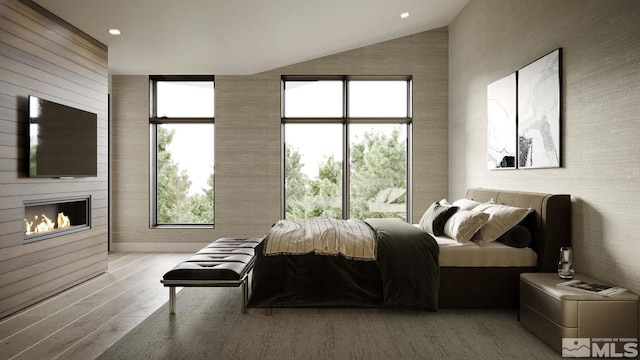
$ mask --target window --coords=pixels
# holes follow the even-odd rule
[[[343,218],[397,217],[407,220],[409,213],[410,196],[409,147],[411,119],[411,91],[412,81],[410,77],[395,78],[323,77],[317,78],[284,76],[282,82],[283,172],[283,216],[288,219],[305,219],[316,216]]]
[[[342,125],[329,123],[294,124],[285,125],[285,180],[286,218],[293,219],[304,219],[317,216],[324,216],[336,218],[342,218],[343,194],[342,190],[343,172],[343,156]]]
[[[150,76],[150,127],[151,149],[151,226],[213,226],[214,222],[214,81],[213,76]]]

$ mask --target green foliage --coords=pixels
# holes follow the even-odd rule
[[[213,168],[207,182],[207,188],[203,190],[204,194],[197,194],[189,195],[188,191],[191,185],[191,181],[185,170],[180,170],[177,163],[173,160],[170,152],[167,148],[173,139],[174,131],[158,126],[157,131],[157,224],[212,224],[214,220],[214,177]]]
[[[342,198],[342,162],[335,160],[333,156],[330,156],[321,163],[318,170],[318,179],[310,181],[309,203],[311,204],[311,210],[307,217],[326,216],[324,217],[342,218],[342,208],[341,204]]]
[[[371,203],[390,201],[380,194],[391,189],[406,189],[407,160],[406,155],[406,141],[400,138],[400,133],[397,128],[389,135],[377,131],[364,133],[363,139],[356,139],[351,146],[350,202],[351,218],[388,217],[406,217],[405,211],[387,211],[375,212],[371,211]],[[203,193],[188,195],[191,182],[186,171],[180,170],[167,148],[174,136],[174,131],[158,126],[157,141],[157,220],[159,224],[210,224],[214,222],[214,169],[212,168]],[[311,179],[302,171],[301,153],[287,145],[285,149],[285,176],[286,218],[291,219],[305,219],[317,216],[342,218],[342,172],[343,164],[332,156],[325,157],[319,166],[317,178]],[[391,202],[398,204],[406,204],[406,193]]]
[[[214,223],[214,176],[213,169],[207,180],[207,188],[203,188],[203,194],[194,194],[189,197],[189,212],[191,220],[190,223],[205,224],[210,224]]]
[[[302,166],[300,153],[287,145],[285,148],[285,183],[286,205],[286,213],[288,218],[297,219],[305,219],[305,198],[309,188],[309,178],[301,171]]]
[[[396,129],[389,135],[377,131],[364,133],[364,139],[357,139],[351,146],[350,206],[351,212],[350,217],[363,219],[373,217],[406,217],[406,210],[374,212],[370,211],[370,204],[388,200],[379,198],[387,190],[406,189],[407,160],[406,139],[400,139],[400,131]],[[318,168],[318,176],[314,179],[310,179],[301,170],[303,166],[299,151],[287,145],[285,149],[285,176],[286,218],[296,220],[318,216],[342,218],[342,161],[336,161],[332,156],[325,157]],[[402,194],[389,205],[402,208],[402,204],[406,204],[406,194]]]
[[[286,216],[288,219],[297,220],[318,216],[324,216],[337,218],[341,218],[341,162],[337,162],[331,157],[325,160],[319,169],[319,175],[317,179],[313,180],[309,179],[301,170],[303,166],[300,153],[286,144],[285,151],[285,182]]]
[[[400,134],[398,129],[394,129],[389,137],[382,132],[365,133],[363,141],[356,141],[351,150],[351,217],[354,218],[407,216],[393,212],[370,212],[368,203],[376,201],[379,194],[386,189],[406,189],[407,163],[406,140],[398,138]],[[397,199],[393,203],[406,203],[406,193]]]

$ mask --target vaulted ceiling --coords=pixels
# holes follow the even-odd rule
[[[235,75],[252,74],[448,25],[466,4],[467,0],[189,0],[33,0],[37,3],[108,46],[110,74],[200,74]],[[114,36],[107,33],[112,27],[121,30],[122,35]],[[409,12],[409,18],[400,18],[402,12]]]

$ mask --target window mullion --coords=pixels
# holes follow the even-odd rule
[[[406,222],[413,223],[412,216],[412,157],[412,124],[410,123],[406,125],[406,169],[407,175],[406,194]]]
[[[348,219],[350,216],[350,163],[349,132],[349,125],[347,121],[343,125],[343,184],[342,188],[343,200],[343,219]]]
[[[150,124],[150,155],[151,157],[149,167],[149,175],[150,186],[153,194],[157,194],[157,124]],[[154,227],[158,225],[158,220],[157,216],[158,212],[157,196],[150,196],[150,227]]]
[[[160,117],[162,118],[155,117],[150,118],[150,123],[157,124],[197,124],[210,123],[214,123],[214,118],[208,118],[210,117],[202,118],[174,118]]]
[[[343,203],[342,201],[343,209],[342,213],[343,215],[343,219],[348,219],[350,216],[350,162],[349,135],[349,129],[348,88],[348,81],[346,78],[343,82],[343,115],[344,119],[343,126],[343,180],[342,189]]]
[[[281,194],[280,198],[281,206],[281,218],[286,220],[286,149],[285,138],[286,140],[285,133],[286,129],[285,128],[285,124],[281,122],[281,142],[280,140],[281,148],[281,160],[282,158],[281,165],[280,173],[281,179]]]
[[[413,96],[412,91],[412,80],[408,80],[410,81],[407,81],[407,118],[412,119],[413,115],[412,110],[412,100]]]

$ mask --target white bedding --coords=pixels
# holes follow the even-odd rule
[[[374,260],[376,256],[376,236],[374,232],[364,221],[355,219],[344,220],[320,217],[296,221],[290,220],[280,220],[269,230],[265,247],[265,255],[292,254],[301,254],[312,253],[327,255],[336,255],[341,254],[347,258],[357,260]]]
[[[536,266],[537,260],[537,254],[530,248],[516,248],[508,246],[499,242],[492,242],[484,246],[480,246],[474,242],[464,243],[460,243],[448,237],[434,237],[439,245],[440,252],[439,257],[439,263],[441,267],[521,267]]]

